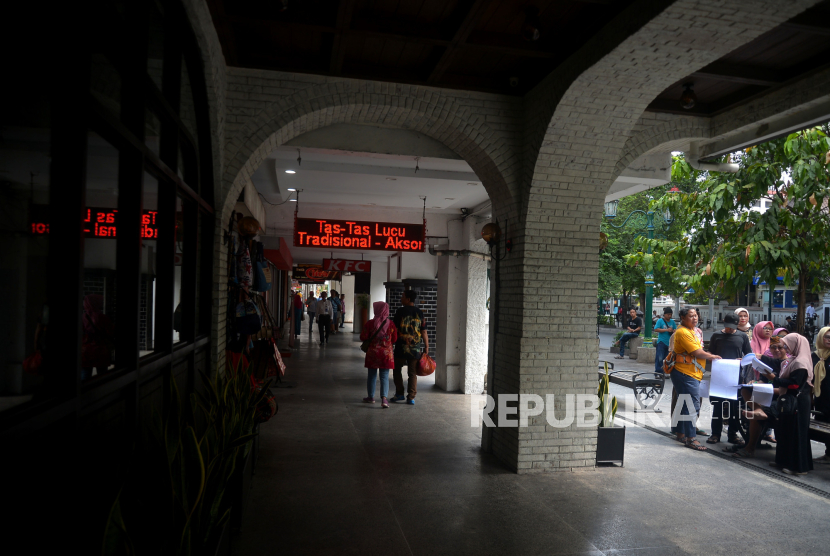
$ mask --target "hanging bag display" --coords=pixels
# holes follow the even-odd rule
[[[235,310],[235,323],[236,331],[241,335],[245,336],[255,334],[262,328],[262,320],[260,312],[256,302],[252,299],[248,293],[243,290],[240,290],[247,298],[237,304]]]

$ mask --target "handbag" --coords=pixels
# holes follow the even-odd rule
[[[242,301],[237,304],[235,310],[235,326],[238,333],[245,336],[255,334],[262,328],[262,320],[259,309],[256,303],[250,297]],[[246,291],[244,295],[248,295]]]
[[[380,327],[378,327],[370,338],[362,343],[360,347],[360,349],[364,352],[368,352],[369,346],[370,348],[371,343],[380,331]]]
[[[436,366],[435,361],[427,353],[423,353],[416,366],[416,375],[421,377],[428,376],[434,373]]]
[[[793,416],[797,413],[798,399],[799,393],[792,395],[788,392],[788,393],[778,398],[776,402],[778,416]]]

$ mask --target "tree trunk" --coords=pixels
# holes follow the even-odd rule
[[[796,328],[799,334],[804,334],[805,325],[807,282],[808,273],[806,268],[803,264],[800,268],[798,288],[798,302],[796,322]]]

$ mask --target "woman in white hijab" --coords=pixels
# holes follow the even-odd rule
[[[739,321],[737,329],[745,333],[749,338],[750,342],[752,341],[753,333],[753,329],[749,322],[750,316],[748,310],[744,308],[739,308],[734,312],[739,316]]]

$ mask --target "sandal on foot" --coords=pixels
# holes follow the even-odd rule
[[[676,435],[675,438],[675,440],[681,443],[684,443],[685,445],[685,439],[686,441],[685,435]]]
[[[624,356],[618,356],[620,355],[616,356],[615,355],[614,359],[624,359]]]
[[[741,439],[736,437],[737,438],[732,438],[728,440],[729,443],[737,447],[741,447],[746,445],[745,441]]]
[[[733,458],[740,459],[754,458],[754,453],[752,453],[743,448],[741,448],[734,452],[732,455]]]
[[[697,429],[696,431],[696,435],[699,436],[709,436],[709,433],[702,429]]]
[[[771,436],[769,434],[762,437],[762,440],[771,443],[777,443],[776,439]]]
[[[720,442],[720,437],[718,436],[710,436],[706,441],[706,443],[711,444],[716,444]]]
[[[723,452],[728,453],[735,453],[739,451],[739,450],[743,448],[743,446],[739,446],[735,445],[733,446],[728,446],[722,449]]]
[[[707,448],[703,446],[695,439],[693,439],[693,440],[685,442],[685,447],[698,451],[705,451],[708,449]]]

